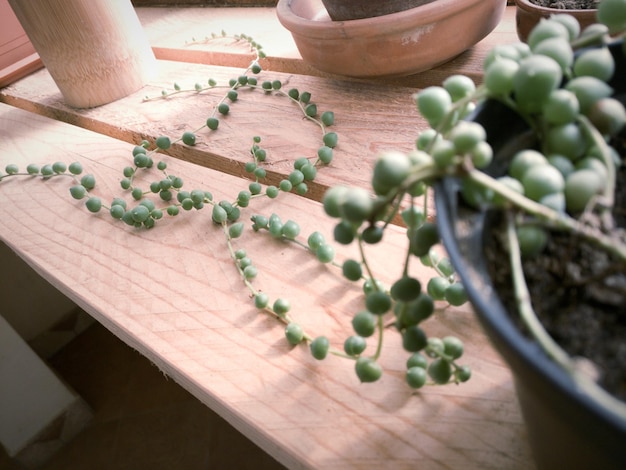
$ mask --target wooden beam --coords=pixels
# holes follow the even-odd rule
[[[201,128],[227,91],[222,87],[208,92],[184,94],[160,100],[162,90],[173,91],[175,82],[185,89],[193,89],[195,83],[205,84],[212,77],[222,86],[242,74],[242,69],[160,61],[160,73],[158,78],[136,93],[103,107],[79,111],[67,106],[46,70],[42,70],[0,91],[0,101],[128,142],[137,143],[144,139],[152,141],[160,135],[168,135],[174,140],[184,132]],[[310,92],[320,114],[324,111],[335,111],[336,124],[327,129],[340,135],[330,171],[322,171],[311,186],[309,196],[319,201],[327,187],[341,183],[368,187],[371,168],[378,152],[389,149],[410,150],[420,129],[424,129],[426,124],[416,111],[412,96],[415,90],[399,86],[387,86],[376,82],[336,80],[274,72],[261,72],[259,81],[280,79],[285,90],[293,87]],[[276,184],[293,170],[293,158],[303,156],[315,160],[318,148],[323,144],[321,129],[311,122],[306,121],[298,108],[284,96],[273,96],[260,90],[242,89],[238,100],[230,105],[231,112],[222,119],[218,130],[212,133],[205,128],[198,132],[197,143],[193,148],[177,143],[167,152],[172,156],[240,177],[246,176],[243,166],[251,159],[249,152],[253,136],[262,136],[262,145],[269,151],[268,183]],[[141,102],[146,96],[159,98],[149,103]]]
[[[256,310],[228,254],[222,229],[211,222],[210,210],[193,211],[162,221],[152,230],[139,230],[113,220],[107,213],[92,214],[69,195],[70,178],[64,177],[44,181],[29,177],[20,182],[10,177],[0,182],[0,238],[40,274],[129,345],[138,350],[263,449],[289,468],[477,468],[527,469],[529,465],[529,452],[509,370],[490,346],[469,307],[441,309],[425,326],[430,335],[462,335],[466,346],[465,363],[472,364],[474,377],[469,383],[450,387],[429,387],[415,394],[404,384],[405,356],[397,334],[388,334],[381,362],[387,372],[376,384],[358,384],[351,361],[332,356],[321,362],[314,360],[304,346],[290,347],[284,338],[284,324]],[[305,251],[248,229],[235,245],[246,250],[260,272],[253,284],[274,299],[282,295],[291,299],[293,317],[313,335],[326,334],[337,349],[351,332],[350,319],[363,306],[361,288],[348,284],[334,267],[321,264]],[[95,174],[98,183],[93,193],[107,200],[120,194],[121,169],[129,163],[131,144],[2,104],[0,108],[0,165],[81,161],[86,172]],[[245,210],[241,220],[247,221],[251,213],[275,214],[300,222],[303,235],[319,229],[330,241],[334,221],[324,216],[320,204],[292,194],[273,200],[260,200]],[[233,199],[246,180],[165,156],[169,172],[183,177],[187,188],[211,189],[216,199]],[[392,227],[384,238],[387,249],[370,253],[372,266],[387,283],[401,271],[406,235]],[[337,246],[337,261],[356,255],[353,247]],[[426,274],[416,265],[414,275],[423,280]]]

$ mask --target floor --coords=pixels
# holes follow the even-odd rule
[[[93,409],[94,418],[90,425],[54,456],[41,470],[110,470],[153,470],[238,469],[272,470],[284,468],[182,388],[166,377],[143,356],[131,349],[96,322],[49,360],[50,365],[74,388]],[[0,470],[23,470],[20,466],[9,459],[0,446]]]

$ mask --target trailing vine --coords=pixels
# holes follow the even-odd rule
[[[387,200],[394,208],[386,214],[383,226],[373,224],[358,237],[360,259],[337,260],[333,246],[319,230],[304,236],[296,220],[284,220],[277,214],[252,214],[249,218],[251,231],[265,234],[307,251],[321,263],[340,271],[348,282],[363,283],[364,306],[352,319],[354,334],[345,339],[342,350],[333,348],[328,336],[308,333],[293,316],[291,301],[283,296],[273,299],[255,287],[254,279],[259,275],[259,269],[244,248],[237,247],[237,240],[248,227],[242,216],[258,199],[284,197],[288,192],[303,196],[319,171],[332,163],[339,136],[329,129],[334,123],[334,112],[319,110],[310,93],[293,88],[285,90],[285,82],[261,79],[262,68],[258,62],[265,56],[261,45],[243,33],[232,38],[247,43],[254,55],[248,67],[223,85],[211,78],[188,89],[175,82],[172,90],[163,90],[159,96],[143,98],[144,103],[173,99],[182,94],[224,93],[202,125],[175,138],[162,134],[152,142],[145,140],[133,148],[131,163],[123,168],[120,184],[123,195],[106,202],[91,193],[97,183],[93,174],[84,174],[80,163],[67,164],[60,162],[39,166],[30,164],[24,173],[11,163],[0,176],[0,182],[11,177],[25,176],[47,178],[72,176],[71,197],[84,202],[91,213],[108,212],[113,219],[136,229],[152,229],[164,218],[209,210],[212,223],[221,229],[232,263],[257,309],[284,324],[285,339],[292,345],[307,344],[313,357],[321,361],[330,354],[353,360],[356,374],[363,383],[377,381],[383,373],[378,361],[383,352],[383,339],[389,326],[385,315],[394,310],[394,319],[390,324],[401,332],[404,347],[408,352],[406,380],[411,387],[419,388],[426,384],[460,383],[470,379],[470,367],[456,363],[463,353],[463,342],[454,336],[440,338],[428,337],[419,325],[434,313],[436,300],[445,300],[458,306],[466,301],[462,285],[456,281],[454,272],[448,260],[429,248],[434,226],[412,202],[408,208],[402,208],[402,198],[391,197]],[[293,170],[276,185],[267,184],[265,164],[270,156],[260,136],[252,136],[248,161],[244,167],[251,182],[230,199],[216,200],[210,190],[202,188],[187,188],[182,178],[176,175],[158,155],[175,144],[193,147],[200,132],[219,132],[220,120],[230,113],[242,90],[251,90],[265,95],[286,97],[304,120],[318,127],[321,135],[320,145],[312,156],[298,158],[293,163]],[[400,279],[389,288],[383,285],[366,260],[364,245],[378,243],[398,212],[410,232],[425,238],[426,249],[419,253],[414,242],[407,254]],[[366,189],[333,188],[324,198],[325,209],[348,217],[337,225],[332,235],[336,242],[347,244],[354,240],[361,204],[373,202]],[[428,292],[422,292],[420,281],[409,276],[409,264],[412,253],[421,256],[423,264],[433,268],[435,274],[428,284]],[[426,186],[417,180],[410,190],[414,197],[423,197],[427,209]],[[343,189],[349,192],[348,202],[340,207],[332,199]],[[375,336],[374,354],[366,355],[367,340]]]

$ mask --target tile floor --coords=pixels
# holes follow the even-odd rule
[[[247,469],[266,470],[284,468],[177,384],[167,378],[145,358],[130,348],[96,322],[49,360],[50,365],[74,388],[93,409],[94,418],[90,425],[46,463],[42,470],[144,470]],[[21,470],[20,466],[9,459],[0,446],[0,470]]]

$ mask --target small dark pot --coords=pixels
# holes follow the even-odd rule
[[[476,211],[463,205],[458,194],[459,182],[449,177],[436,186],[435,199],[438,226],[443,243],[457,272],[465,286],[470,300],[483,327],[490,340],[512,370],[519,401],[526,424],[533,453],[539,468],[552,469],[559,468],[576,469],[581,468],[626,469],[626,422],[579,391],[568,374],[548,358],[538,345],[521,334],[504,308],[490,281],[483,255],[483,239],[485,228],[493,219],[493,213]],[[532,137],[525,122],[508,108],[496,101],[488,101],[479,107],[471,119],[482,124],[487,130],[487,139],[493,147],[495,158],[487,173],[497,176],[504,174],[511,156],[518,150],[533,146]],[[626,64],[620,43],[611,48],[619,62],[616,76],[612,82],[618,98],[623,99],[626,94]]]
[[[364,0],[321,0],[329,15],[333,21],[344,21],[381,16],[406,10],[432,2],[437,0],[388,0],[384,1]]]

